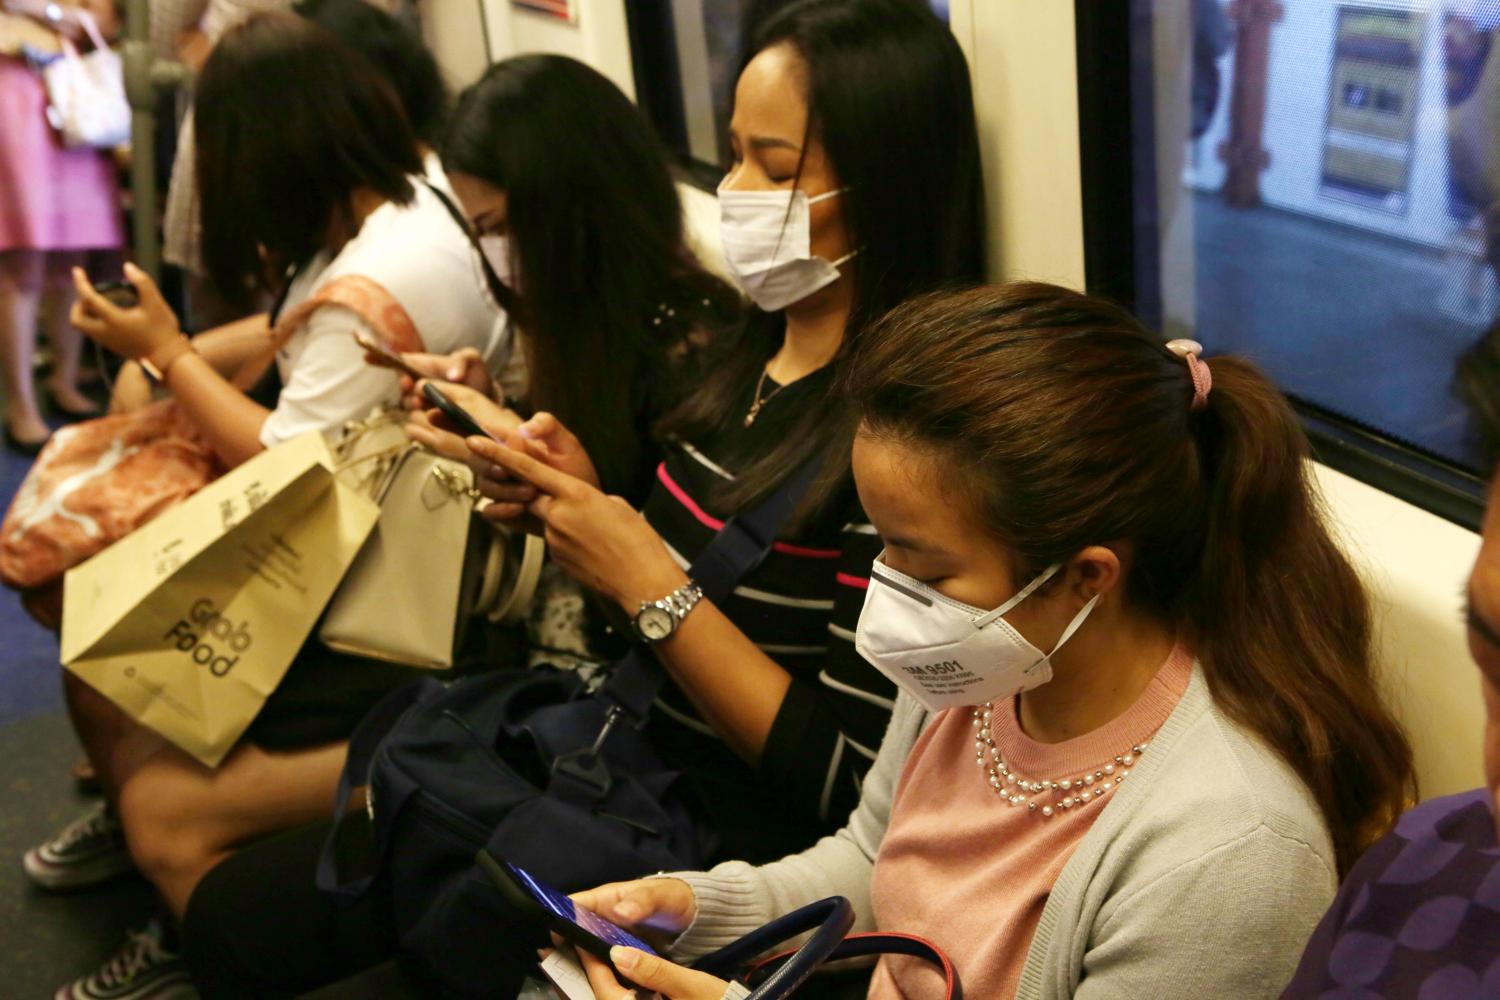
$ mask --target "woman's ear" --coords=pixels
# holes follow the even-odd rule
[[[1072,558],[1068,566],[1069,588],[1081,604],[1098,595],[1107,594],[1118,586],[1123,577],[1122,561],[1120,555],[1113,547],[1094,545],[1085,548]]]

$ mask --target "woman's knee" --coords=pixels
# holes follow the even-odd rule
[[[162,779],[148,766],[130,777],[120,790],[118,798],[119,816],[132,858],[143,874],[154,882],[200,873],[211,865],[219,853],[203,823],[196,822],[190,812],[180,808],[184,797],[172,781]]]

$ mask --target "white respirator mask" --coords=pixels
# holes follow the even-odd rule
[[[1095,607],[1100,595],[1092,597],[1067,626],[1052,651],[1045,653],[1033,645],[1002,617],[1032,594],[1061,568],[1061,563],[1050,566],[997,609],[985,611],[948,598],[927,585],[875,561],[856,635],[856,649],[864,658],[932,712],[999,701],[1044,684],[1052,678],[1051,657],[1073,636]]]

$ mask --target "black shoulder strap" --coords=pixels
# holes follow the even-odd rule
[[[278,292],[269,313],[268,322],[269,329],[274,330],[284,308],[293,284],[302,274],[310,263],[310,257],[287,269],[282,286]]]
[[[558,755],[552,762],[548,795],[582,795],[597,802],[607,795],[614,782],[600,750],[621,718],[638,727],[643,726],[667,675],[650,650],[638,643],[616,663],[596,695],[609,705],[601,728],[591,745]],[[730,594],[740,579],[758,565],[770,551],[777,534],[810,486],[822,465],[816,455],[800,467],[754,508],[730,519],[689,567],[689,576],[702,588],[705,598],[719,603]]]
[[[728,597],[741,579],[759,565],[772,548],[777,535],[808,490],[822,465],[821,454],[806,461],[755,507],[730,519],[690,566],[687,574],[702,588],[705,599],[720,603]],[[638,644],[616,664],[598,694],[621,709],[635,725],[643,724],[666,676],[650,650]]]

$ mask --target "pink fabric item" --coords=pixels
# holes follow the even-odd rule
[[[424,342],[413,321],[397,299],[379,283],[363,275],[349,274],[334,279],[301,304],[293,308],[280,318],[270,337],[278,351],[315,310],[328,305],[342,306],[362,317],[389,348],[398,353],[425,352]]]
[[[211,447],[191,418],[175,400],[167,399],[138,410],[83,422],[56,432],[33,465],[0,525],[0,580],[12,588],[29,592],[56,585],[61,575],[214,480],[223,470]],[[334,303],[357,312],[392,349],[404,352],[424,350],[422,339],[404,309],[381,285],[363,276],[352,275],[334,280],[282,319],[267,341],[265,357],[247,365],[235,382],[248,372],[264,372],[282,345],[317,308]],[[27,605],[44,625],[56,627],[46,600]]]
[[[91,420],[58,430],[37,459],[0,526],[0,576],[8,586],[24,590],[46,585],[169,507],[195,493],[220,473],[219,462],[188,416],[174,401],[163,400],[138,411]]]
[[[956,962],[965,996],[998,1000],[1013,997],[1042,911],[1061,870],[1110,799],[1092,801],[1046,818],[1021,806],[1008,806],[988,783],[987,770],[975,765],[975,734],[971,708],[942,712],[914,746],[896,790],[891,818],[874,867],[872,902],[877,926],[882,930],[916,934],[934,942]],[[1142,695],[1125,713],[1093,732],[1059,744],[1041,744],[1028,738],[1019,727],[1015,697],[996,706],[990,726],[1008,768],[1028,780],[1074,778],[1097,771],[1153,736],[1174,709],[1191,677],[1193,658],[1181,645],[1167,659]],[[924,962],[906,957],[884,956],[877,967],[869,994],[870,1000],[940,1000],[944,995],[943,978]],[[1038,796],[1041,803],[1056,802],[1056,793]]]
[[[106,153],[90,149],[64,150],[46,117],[47,99],[41,77],[19,59],[0,56],[0,251],[29,249],[45,251],[115,249],[124,243],[115,167]]]

